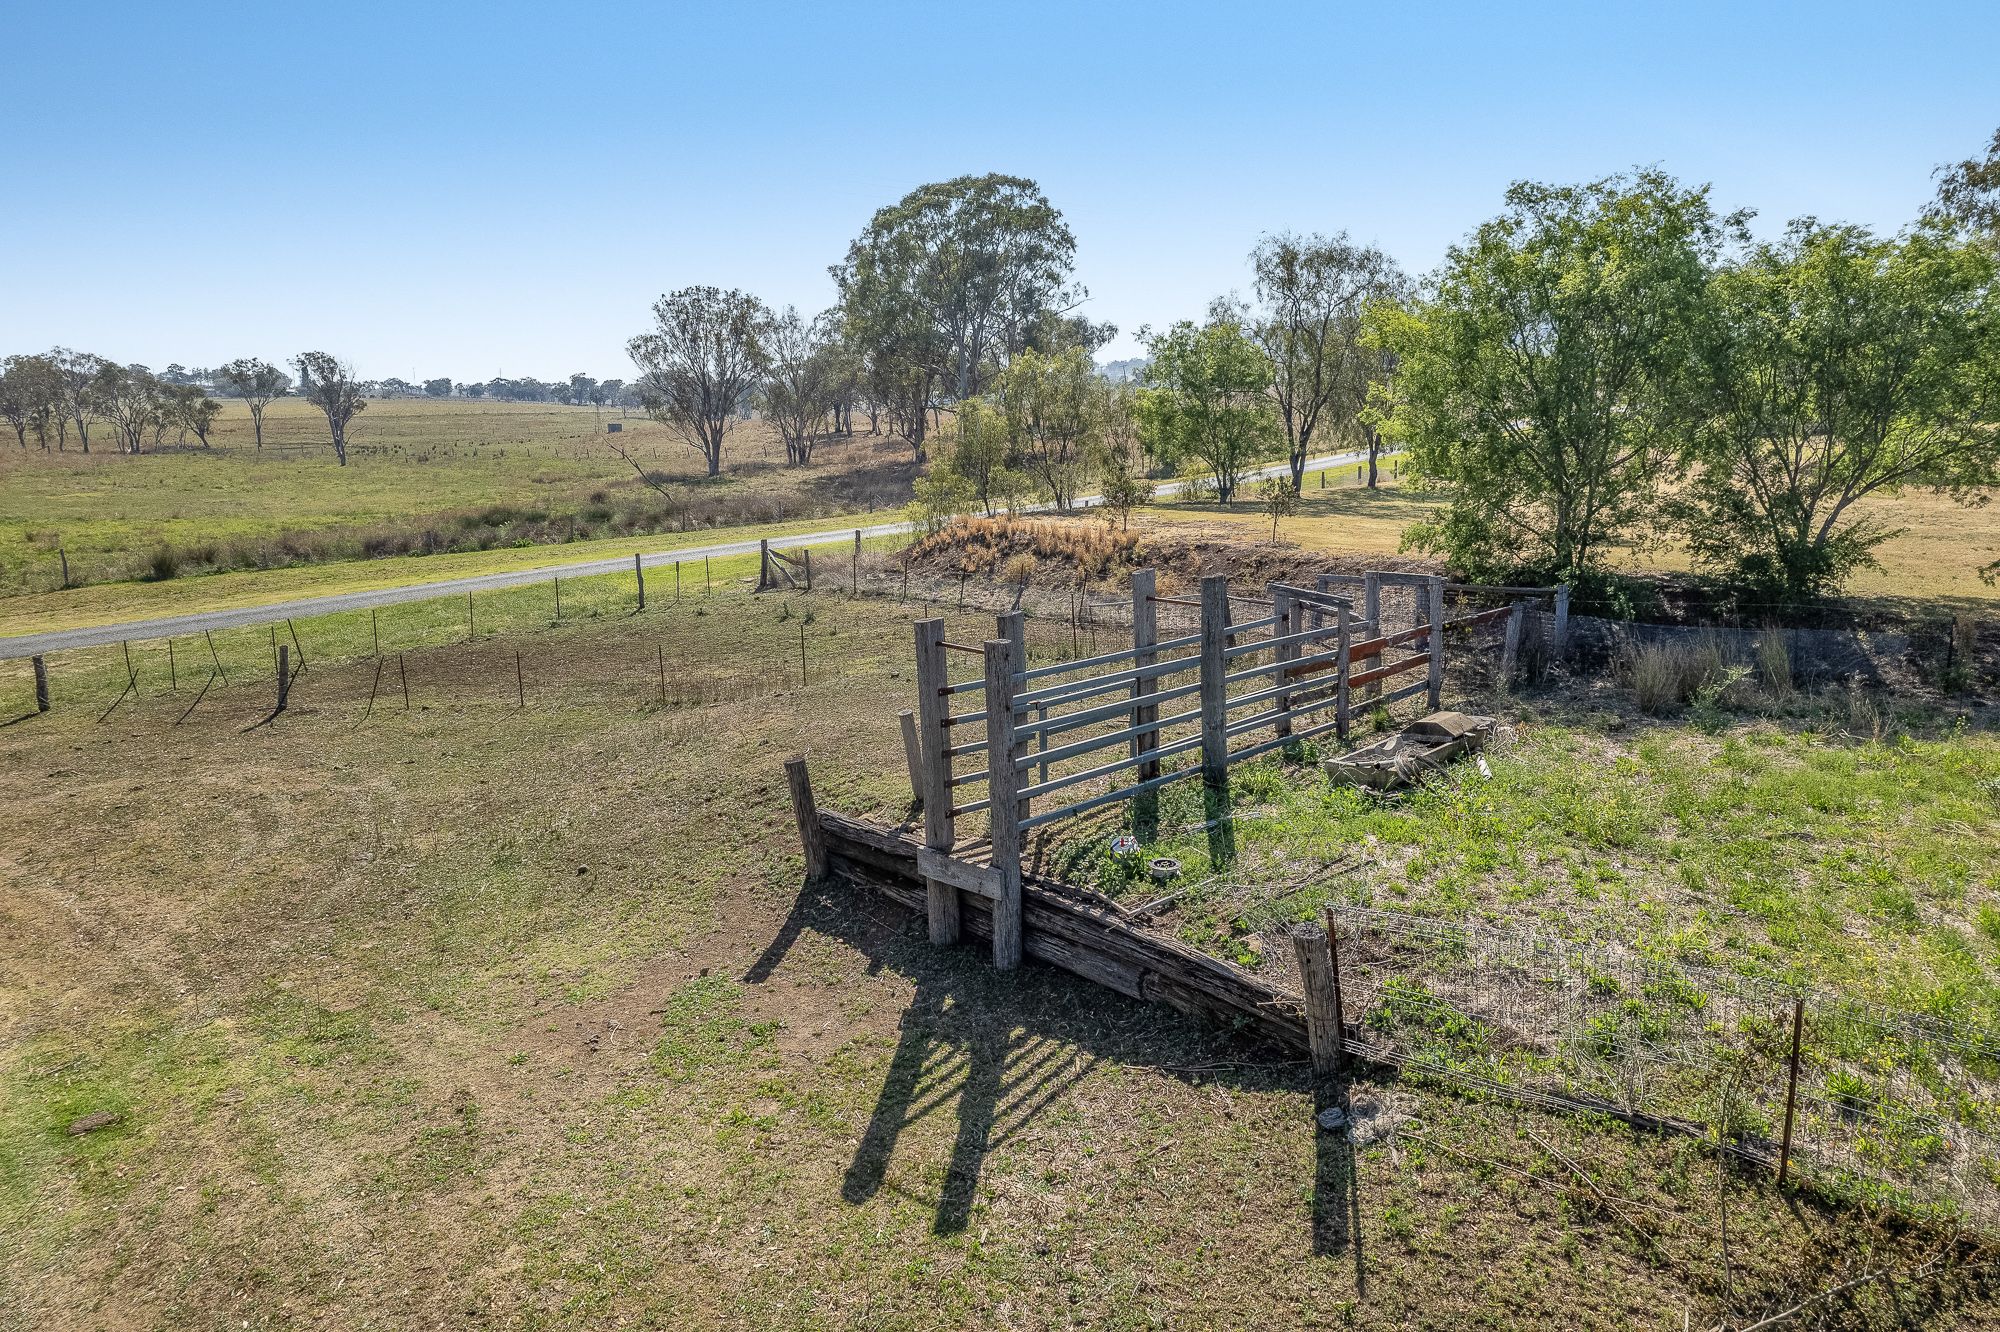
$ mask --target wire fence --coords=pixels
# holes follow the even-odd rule
[[[1606,945],[1348,906],[1333,908],[1343,1005],[1353,1044],[1369,1056],[1463,1088],[1575,1111],[1607,1111],[1701,1137],[1740,1157],[1789,1169],[1839,1194],[1941,1214],[1987,1230],[2000,1223],[2000,1034],[1813,989],[1771,982]]]

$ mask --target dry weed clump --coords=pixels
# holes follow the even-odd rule
[[[1707,634],[1695,642],[1653,642],[1632,646],[1621,660],[1621,672],[1641,711],[1656,716],[1695,701],[1722,704],[1742,703],[1749,670],[1733,663],[1720,640]]]
[[[1023,557],[1037,567],[1050,564],[1093,580],[1104,580],[1136,562],[1138,537],[1093,524],[1024,521],[1008,518],[960,518],[913,546],[909,554],[914,563],[943,562],[962,572],[1020,583]]]

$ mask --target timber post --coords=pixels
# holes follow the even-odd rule
[[[48,673],[45,658],[39,654],[32,658],[36,712],[43,713],[50,711],[50,693]]]
[[[1268,585],[1267,590],[1276,622],[1270,631],[1273,638],[1286,638],[1302,631],[1298,603],[1291,591],[1276,581]],[[1281,687],[1288,682],[1290,665],[1301,655],[1298,643],[1282,643],[1274,649],[1277,682]],[[1280,692],[1275,701],[1278,714],[1274,727],[1274,735],[1279,738],[1290,737],[1293,731],[1291,713],[1292,700],[1289,692]]]
[[[1431,711],[1438,711],[1442,705],[1444,666],[1444,643],[1443,636],[1445,579],[1441,576],[1432,576],[1426,585],[1429,632],[1426,637],[1429,651],[1428,684],[1428,706]]]
[[[1002,972],[1019,968],[1023,953],[1023,893],[1021,863],[1023,802],[1017,797],[1022,785],[1014,713],[1016,669],[1013,640],[998,637],[984,643],[991,866],[993,872],[992,945],[994,967]]]
[[[1559,659],[1563,656],[1567,644],[1570,610],[1571,588],[1567,583],[1561,583],[1555,588],[1551,651],[1553,656]]]
[[[1009,699],[1026,687],[1024,677],[1027,667],[1024,612],[1019,609],[996,615],[997,636],[1006,639],[1010,645],[1010,664]],[[1017,817],[1023,821],[1029,816],[1028,799],[1018,800]],[[1009,726],[1011,735],[1018,724],[1013,720],[1010,703]],[[1026,785],[1016,768],[1016,788]],[[989,731],[991,725],[989,712]]]
[[[1308,1044],[1314,1078],[1324,1092],[1344,1069],[1344,1032],[1337,973],[1329,932],[1308,926],[1293,933],[1292,938],[1307,1019]]]
[[[759,558],[758,579],[756,587],[757,592],[766,591],[770,585],[769,575],[770,561],[769,542],[768,538],[759,538]]]
[[[1344,602],[1336,606],[1337,644],[1335,695],[1336,737],[1342,740],[1348,739],[1351,731],[1351,691],[1349,681],[1352,663],[1353,628],[1349,608]]]
[[[641,611],[645,609],[646,599],[644,573],[640,554],[635,552],[633,558],[635,576],[637,591],[637,609]]]
[[[287,708],[290,682],[289,661],[290,644],[279,644],[277,651],[277,690],[275,711],[282,712]]]
[[[924,802],[924,769],[915,713],[908,708],[899,712],[899,723],[903,740],[912,795],[912,807],[921,807]]]
[[[1358,626],[1358,633],[1370,639],[1382,636],[1381,611],[1381,577],[1379,571],[1369,570],[1364,573],[1362,618],[1364,622]],[[1381,687],[1379,681],[1364,686],[1363,698],[1371,700],[1380,697]],[[1367,667],[1371,669],[1380,664],[1381,658],[1378,654],[1367,660]]]
[[[784,767],[794,813],[804,854],[807,882],[823,880],[829,872],[829,859],[824,829],[817,811],[805,755],[795,755],[785,760]]]
[[[944,640],[945,621],[941,618],[918,621],[914,625],[919,726],[923,771],[921,797],[924,814],[924,842],[928,848],[948,855],[954,843],[951,774],[949,712]],[[960,936],[960,903],[957,888],[942,880],[927,879],[927,912],[930,943],[940,946],[955,944]]]
[[[1201,584],[1199,693],[1201,732],[1201,759],[1203,782],[1209,803],[1218,806],[1207,815],[1216,818],[1227,797],[1227,718],[1226,675],[1228,632],[1228,580],[1225,574],[1204,577]]]
[[[1157,618],[1155,601],[1156,575],[1152,568],[1136,570],[1131,575],[1132,627],[1135,670],[1140,673],[1131,686],[1132,707],[1131,724],[1135,729],[1131,751],[1137,761],[1135,779],[1142,783],[1160,776],[1159,759],[1137,757],[1158,748],[1158,730],[1148,728],[1158,719],[1158,705],[1145,701],[1156,692],[1156,681],[1145,673],[1157,661]],[[1133,827],[1143,838],[1150,838],[1157,828],[1158,792],[1149,789],[1134,797]]]
[[[1500,672],[1500,682],[1503,688],[1511,687],[1516,672],[1526,613],[1526,603],[1517,599],[1513,604],[1505,624]]]

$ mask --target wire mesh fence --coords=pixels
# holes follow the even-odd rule
[[[1605,1112],[1708,1139],[1723,1151],[1797,1173],[1841,1194],[1941,1213],[1987,1230],[2000,1227],[2000,1033],[1613,946],[1349,906],[1334,908],[1344,1013],[1360,1049],[1373,1057],[1449,1084],[1559,1108]]]

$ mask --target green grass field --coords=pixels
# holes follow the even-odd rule
[[[1717,1168],[1700,1144],[1473,1102],[1371,1074],[1353,1089],[1414,1118],[1351,1160],[1316,1152],[1304,1069],[1231,1037],[1037,967],[1001,977],[974,950],[932,951],[920,925],[842,892],[804,892],[779,762],[808,752],[822,806],[897,818],[907,797],[893,712],[908,698],[908,607],[867,600],[749,596],[733,588],[637,616],[580,588],[577,618],[549,627],[525,602],[476,641],[406,648],[411,705],[367,663],[317,655],[279,718],[252,638],[235,673],[191,714],[149,656],[140,698],[96,720],[120,683],[109,664],[50,714],[0,729],[0,1233],[0,1326],[937,1328],[1423,1326],[1682,1328],[1769,1312],[1859,1273],[1921,1261],[1929,1236]],[[1580,865],[1642,855],[1711,797],[1679,791],[1682,772],[1751,772],[1716,745],[1786,770],[1812,761],[1794,742],[1655,729],[1641,738],[1596,731],[1523,722],[1522,769],[1488,809],[1463,809],[1399,876],[1427,904],[1514,902],[1522,876],[1511,851],[1468,863],[1489,822],[1559,786],[1580,832],[1562,843]],[[1981,859],[1918,911],[1967,911],[1989,890],[1994,817],[1952,786],[1892,825],[1867,802],[1901,789],[1915,756],[1870,739],[1834,750],[1884,791],[1788,821],[1803,868],[1874,826],[1900,868]],[[1604,890],[1594,925],[1748,931],[1761,921],[1724,828],[1687,854],[1722,877],[1701,886],[1634,872]],[[1956,1269],[1942,1280],[1868,1284],[1826,1308],[1841,1328],[1992,1326],[1989,1292]],[[1410,840],[1394,826],[1325,810],[1297,828],[1307,843]],[[1944,736],[1923,758],[1990,773],[1990,736]],[[1795,901],[1843,917],[1863,898],[1804,873]],[[1523,832],[1520,856],[1542,856],[1560,828]],[[952,638],[978,638],[983,617],[952,616]],[[810,644],[806,683],[790,672],[802,628]],[[68,1128],[93,1113],[116,1122],[76,1136]],[[1678,755],[1657,780],[1634,770]]]
[[[618,417],[561,405],[442,400],[373,400],[354,424],[349,466],[339,467],[324,444],[324,422],[300,399],[281,399],[266,410],[266,448],[252,448],[247,407],[227,400],[213,449],[181,448],[136,457],[109,451],[101,439],[89,455],[0,449],[0,595],[44,592],[61,586],[60,545],[75,584],[149,577],[152,554],[164,545],[184,552],[190,572],[238,549],[241,563],[285,565],[339,556],[367,543],[406,542],[412,530],[434,529],[439,543],[506,544],[676,527],[667,505],[609,448],[602,424]],[[810,469],[785,469],[782,452],[761,422],[745,423],[732,434],[726,475],[709,481],[697,456],[657,424],[633,415],[616,438],[683,496],[694,526],[771,521],[897,505],[908,495],[909,448],[884,436],[832,442]]]

